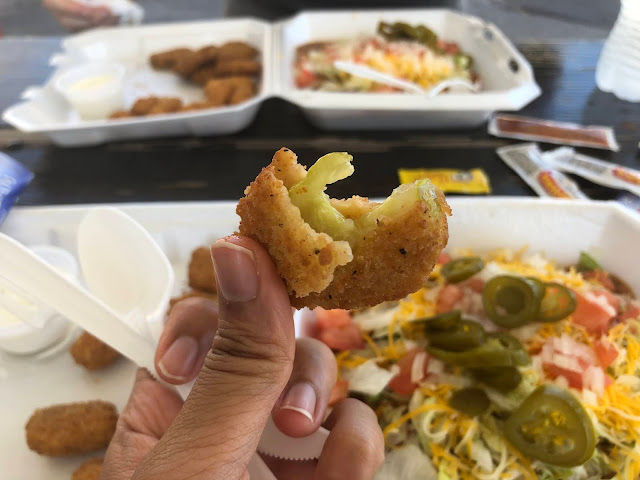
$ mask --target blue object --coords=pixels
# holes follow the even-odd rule
[[[5,219],[10,209],[15,203],[18,196],[32,179],[34,174],[28,170],[18,162],[11,157],[5,154],[0,152],[0,224]]]

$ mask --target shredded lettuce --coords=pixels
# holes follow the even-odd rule
[[[416,445],[410,444],[393,450],[387,453],[384,464],[374,477],[374,480],[434,480],[439,479],[438,474],[435,469],[430,460]]]
[[[345,379],[349,381],[349,390],[353,392],[358,392],[367,395],[376,396],[382,391],[391,379],[397,372],[397,368],[388,370],[378,366],[375,359],[367,361],[345,373]]]

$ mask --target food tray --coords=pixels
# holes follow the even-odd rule
[[[495,197],[484,199],[453,198],[449,202],[454,213],[450,220],[450,240],[447,249],[470,248],[480,253],[502,247],[517,250],[524,246],[566,265],[575,262],[579,251],[586,250],[595,256],[605,269],[620,274],[636,292],[640,292],[640,256],[633,253],[640,244],[640,216],[613,202],[569,201]],[[54,459],[42,457],[28,450],[24,437],[24,424],[35,408],[49,404],[98,398],[114,402],[120,409],[124,406],[133,381],[135,367],[123,359],[103,372],[90,373],[73,364],[70,356],[64,353],[42,360],[36,360],[32,357],[17,357],[0,353],[0,397],[4,411],[0,418],[0,463],[3,467],[3,478],[18,480],[45,478],[52,480],[68,480],[72,471],[81,463],[82,458]],[[185,281],[187,265],[192,249],[235,231],[238,223],[234,202],[215,203],[168,203],[116,205],[139,222],[151,233],[174,265],[177,281],[176,294]],[[91,206],[66,207],[22,207],[14,208],[0,230],[26,244],[49,244],[62,247],[76,254],[76,233],[80,221]]]
[[[493,25],[474,17],[443,9],[381,10],[301,13],[287,20],[273,24],[251,19],[238,19],[100,29],[68,37],[63,43],[63,51],[51,58],[57,69],[43,87],[29,87],[23,94],[24,101],[7,109],[2,116],[4,120],[22,131],[45,133],[57,144],[68,146],[98,144],[107,141],[165,136],[229,134],[243,129],[253,120],[262,101],[267,97],[279,96],[299,106],[312,123],[324,129],[382,129],[461,128],[480,125],[496,110],[517,111],[540,94],[530,65],[502,33]],[[473,56],[485,90],[478,94],[447,94],[432,98],[405,94],[337,93],[298,90],[293,84],[293,57],[297,46],[311,41],[336,39],[374,33],[379,20],[426,24],[443,38],[459,43],[462,48]],[[263,73],[258,95],[246,103],[218,109],[112,121],[80,121],[64,100],[54,91],[53,81],[68,68],[91,60],[123,63],[128,66],[126,98],[128,103],[145,94],[177,94],[187,100],[197,100],[202,91],[179,80],[171,73],[153,71],[146,63],[150,53],[178,46],[198,46],[240,39],[252,44],[262,52]]]

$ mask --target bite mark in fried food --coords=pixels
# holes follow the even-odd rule
[[[245,191],[245,197],[238,203],[237,212],[241,218],[239,233],[254,239],[267,248],[287,286],[293,306],[355,309],[376,305],[385,301],[398,300],[422,287],[448,240],[447,216],[451,213],[442,193],[426,180],[398,187],[385,202],[378,204],[361,197],[344,200],[331,200],[324,192],[325,185],[347,177],[353,172],[350,156],[344,153],[325,154],[308,172],[297,161],[296,155],[288,149],[281,149]]]
[[[218,57],[219,60],[248,59],[253,59],[258,54],[258,50],[245,42],[233,41],[224,44],[219,48]]]
[[[188,268],[188,283],[191,288],[202,291],[214,294],[217,292],[216,287],[215,273],[210,251],[207,247],[202,246],[197,248],[192,252],[190,262]]]
[[[40,454],[54,457],[81,454],[105,448],[111,440],[115,431],[118,416],[115,406],[108,402],[96,400],[87,402],[55,405],[36,410],[26,424],[26,440],[30,449]]]
[[[70,347],[70,353],[76,363],[91,371],[103,368],[113,363],[121,354],[94,336],[87,332],[83,332]]]
[[[216,76],[220,77],[225,76],[248,76],[261,74],[261,63],[255,60],[245,59],[237,59],[235,60],[220,60],[216,65],[215,70]]]
[[[101,472],[104,459],[102,458],[94,458],[88,460],[83,463],[74,471],[72,475],[71,480],[99,480]]]
[[[172,69],[175,65],[183,56],[188,55],[193,51],[188,48],[177,48],[166,51],[155,53],[150,56],[150,62],[153,68],[159,70],[163,70]]]

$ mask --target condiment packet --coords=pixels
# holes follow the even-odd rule
[[[4,220],[10,209],[14,204],[18,196],[25,187],[33,178],[33,173],[28,170],[15,160],[7,155],[0,152],[0,224]]]
[[[398,172],[399,179],[401,184],[411,183],[417,180],[427,178],[437,187],[442,191],[446,193],[485,194],[491,194],[491,189],[488,177],[482,169],[477,168],[468,171],[456,169],[399,169]]]
[[[620,149],[615,137],[615,133],[611,127],[601,126],[585,126],[572,123],[552,121],[514,115],[498,114],[493,116],[489,122],[488,129],[489,134],[499,137],[567,145],[606,149],[616,151]]]
[[[508,166],[512,168],[539,196],[560,198],[583,199],[588,198],[575,183],[564,174],[550,167],[544,160],[541,152],[535,143],[524,144],[502,147],[496,150],[498,154]]]
[[[617,189],[626,190],[636,195],[640,195],[640,171],[624,167],[592,157],[578,153],[572,147],[563,147],[546,152],[542,155],[544,160],[551,166],[561,171],[575,174],[593,182],[597,184]]]
[[[142,23],[144,16],[144,9],[136,3],[130,0],[76,0],[78,2],[92,7],[103,6],[109,9],[113,14],[119,18],[119,25],[134,25]]]

